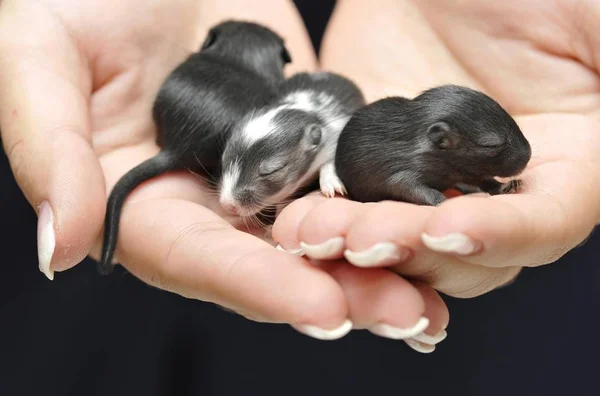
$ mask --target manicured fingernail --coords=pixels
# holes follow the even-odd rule
[[[424,344],[420,342],[410,339],[404,340],[404,342],[414,350],[421,353],[431,353],[435,351],[435,347],[434,345]]]
[[[423,233],[421,238],[425,246],[434,251],[444,253],[453,253],[461,255],[468,255],[474,253],[481,247],[480,243],[463,234],[457,233],[449,234],[442,237],[433,237]]]
[[[37,233],[38,255],[39,267],[40,271],[46,275],[49,280],[54,280],[54,272],[50,267],[51,262],[55,247],[55,237],[53,225],[53,214],[50,205],[47,201],[43,201],[39,208],[38,223]]]
[[[435,345],[443,341],[447,336],[447,331],[443,330],[432,336],[425,333],[424,332],[416,335],[417,336],[412,337],[413,340],[418,341],[422,343],[433,345]]]
[[[429,325],[429,321],[426,317],[421,317],[417,323],[413,327],[409,328],[400,328],[392,326],[387,324],[380,323],[373,326],[368,330],[372,333],[382,337],[400,340],[401,339],[403,340],[411,338],[419,334],[425,330]]]
[[[317,339],[324,340],[333,340],[341,338],[346,335],[352,330],[353,324],[350,320],[346,320],[342,325],[335,329],[329,330],[314,326],[310,325],[294,325],[293,327],[298,331],[304,334]]]
[[[336,237],[317,245],[312,245],[301,242],[299,243],[305,254],[315,259],[327,259],[342,254],[344,246],[344,237]]]
[[[302,248],[292,249],[287,250],[280,245],[278,245],[277,244],[276,249],[282,251],[295,255],[299,256],[303,256],[304,254],[304,252]]]
[[[344,255],[349,262],[358,267],[370,267],[386,265],[402,262],[408,258],[410,254],[409,250],[405,248],[398,248],[395,244],[387,242],[382,243],[377,243],[367,250],[356,252],[347,249],[344,251]]]

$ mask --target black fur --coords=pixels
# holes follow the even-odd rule
[[[222,151],[232,131],[249,112],[265,106],[275,98],[278,86],[284,81],[283,67],[292,60],[281,37],[266,27],[253,23],[238,21],[226,21],[212,27],[199,51],[191,55],[168,76],[159,91],[153,107],[153,117],[158,130],[157,142],[161,149],[161,154],[144,162],[122,177],[115,186],[109,198],[106,215],[102,256],[98,267],[99,273],[106,274],[112,272],[112,259],[116,246],[121,209],[129,193],[142,182],[169,171],[188,169],[195,173],[204,174],[216,185],[220,176],[220,160]]]
[[[514,183],[500,184],[493,177],[511,177],[520,174],[530,160],[531,150],[529,143],[512,117],[494,100],[481,92],[454,85],[444,85],[426,91],[412,100],[400,97],[390,97],[376,101],[357,111],[346,125],[339,138],[335,163],[338,176],[346,188],[350,199],[365,202],[374,202],[384,200],[395,200],[424,205],[437,205],[446,199],[441,191],[454,187],[466,192],[483,191],[493,194],[506,193]]]

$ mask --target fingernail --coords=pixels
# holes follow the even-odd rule
[[[303,256],[304,254],[304,250],[303,252],[302,248],[293,249],[289,249],[289,250],[284,248],[280,245],[278,244],[276,247],[276,249],[282,251],[295,255],[299,256]]]
[[[340,254],[343,252],[344,244],[344,237],[336,237],[317,245],[312,245],[300,242],[301,247],[305,253],[312,258],[317,259],[326,259]]]
[[[409,250],[405,248],[398,248],[395,244],[387,242],[382,243],[377,243],[367,250],[356,252],[347,249],[344,251],[344,255],[349,262],[358,267],[370,267],[386,265],[401,262],[407,259],[410,254]]]
[[[414,350],[421,353],[431,353],[435,351],[435,346],[427,344],[424,344],[414,340],[408,339],[403,341]]]
[[[448,235],[441,237],[433,237],[423,233],[421,238],[425,246],[434,251],[444,253],[455,253],[461,255],[468,255],[473,253],[481,247],[480,243],[463,234],[459,233],[448,234]]]
[[[308,325],[294,325],[293,327],[298,331],[304,334],[317,339],[324,340],[333,340],[341,338],[346,335],[352,330],[353,324],[350,320],[346,320],[342,325],[335,329],[328,330],[316,326]]]
[[[447,331],[443,330],[432,336],[425,333],[424,332],[416,335],[417,336],[412,337],[413,340],[418,341],[422,343],[433,345],[435,345],[443,341],[447,336]]]
[[[418,321],[413,327],[409,328],[400,328],[392,326],[387,324],[381,323],[375,325],[368,329],[370,332],[379,336],[392,339],[403,340],[411,338],[423,332],[429,325],[429,321],[426,317],[421,317]]]
[[[55,238],[53,224],[53,214],[50,205],[47,201],[43,201],[39,208],[38,223],[37,233],[38,255],[39,267],[40,271],[46,275],[49,280],[54,280],[54,272],[50,267],[51,262],[55,247]]]

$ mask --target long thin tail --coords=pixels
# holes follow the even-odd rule
[[[112,260],[116,247],[118,236],[119,225],[122,207],[129,194],[139,185],[145,181],[177,168],[177,161],[173,156],[165,152],[160,152],[159,154],[143,162],[126,173],[117,183],[114,187],[109,197],[106,210],[104,231],[103,248],[100,262],[97,267],[99,273],[105,275],[111,273],[113,269]]]

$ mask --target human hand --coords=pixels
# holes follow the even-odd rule
[[[600,3],[589,1],[516,2],[412,1],[384,0],[375,7],[367,7],[359,0],[347,0],[337,4],[325,36],[321,53],[321,68],[348,76],[362,88],[369,102],[390,95],[413,97],[427,88],[447,83],[464,85],[487,92],[514,115],[533,148],[533,159],[523,175],[524,189],[518,194],[487,196],[476,195],[451,198],[436,208],[399,202],[363,204],[342,199],[306,198],[287,207],[275,224],[274,238],[287,249],[297,248],[300,240],[313,246],[342,236],[349,261],[360,267],[390,267],[399,274],[428,284],[448,295],[466,298],[480,295],[507,283],[516,277],[521,268],[551,263],[585,240],[600,219],[600,164],[597,156],[600,151],[600,79],[599,75],[600,41],[595,32],[600,12]]]
[[[99,258],[107,192],[127,170],[158,152],[150,110],[156,92],[166,75],[191,51],[197,49],[208,28],[224,18],[244,18],[268,25],[283,36],[294,60],[287,73],[314,69],[316,62],[305,31],[291,2],[264,0],[250,9],[241,1],[104,1],[102,5],[71,1],[6,1],[0,9],[0,124],[3,145],[20,188],[39,215],[38,239],[41,269],[50,277],[79,263],[87,254]],[[148,284],[188,297],[213,302],[254,320],[291,324],[298,330],[317,338],[335,339],[349,332],[348,311],[352,310],[359,323],[382,328],[373,321],[381,320],[400,329],[413,326],[424,312],[424,303],[418,291],[405,289],[403,280],[386,271],[374,271],[367,280],[357,271],[336,271],[333,264],[323,270],[310,265],[304,259],[275,250],[258,230],[246,230],[238,218],[225,217],[214,195],[203,190],[203,182],[186,173],[161,176],[135,189],[123,209],[116,257],[130,272]],[[385,329],[391,337],[406,336],[406,331]],[[431,308],[443,319],[445,307],[438,304]],[[365,303],[367,297],[379,299],[374,305]]]

